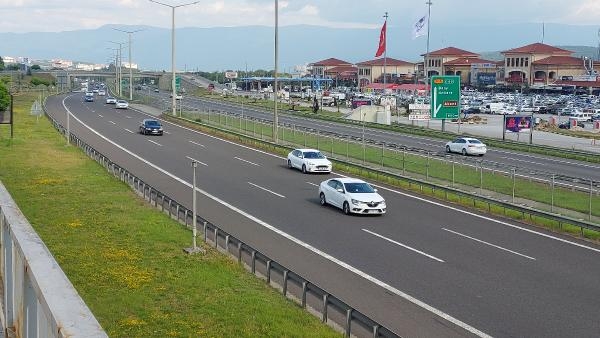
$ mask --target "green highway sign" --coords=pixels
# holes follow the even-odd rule
[[[431,81],[431,106],[430,110],[432,119],[458,119],[460,111],[460,76],[432,76]]]
[[[181,86],[181,79],[178,75],[177,77],[176,75],[175,82],[176,91],[179,91]]]

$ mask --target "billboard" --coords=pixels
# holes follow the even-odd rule
[[[234,71],[229,71],[225,72],[225,78],[230,79],[236,79],[238,77],[238,73]]]
[[[489,73],[481,72],[476,74],[476,81],[478,85],[495,85],[496,83],[496,74],[494,73]]]
[[[361,106],[366,105],[372,105],[372,101],[369,99],[353,99],[352,102],[352,108],[355,109]]]
[[[532,124],[532,116],[507,116],[505,119],[505,128],[507,132],[530,132]]]

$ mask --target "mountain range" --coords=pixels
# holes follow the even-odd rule
[[[128,35],[116,30],[140,31],[132,34],[132,62],[145,70],[169,70],[171,66],[171,29],[148,26],[136,26],[106,25],[96,29],[56,32],[0,33],[0,56],[21,56],[33,59],[62,59],[93,63],[114,63],[114,49],[119,45],[108,41],[120,42],[123,49],[123,61],[128,61]],[[205,71],[274,69],[274,28],[263,26],[245,26],[247,27],[176,28],[176,67],[180,70],[200,70]],[[447,27],[431,27],[430,51],[451,46],[477,53],[488,59],[501,59],[499,52],[536,42],[541,42],[574,51],[576,56],[598,57],[598,27],[552,24],[543,25],[530,23],[488,26],[471,26],[464,22]],[[373,59],[379,41],[379,29],[348,29],[303,25],[279,27],[279,71],[290,72],[293,67],[333,57],[354,63]],[[388,26],[387,56],[411,62],[422,60],[421,55],[426,53],[426,36],[412,39],[409,29]]]

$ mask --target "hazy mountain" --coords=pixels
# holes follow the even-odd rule
[[[171,30],[162,28],[131,26],[127,27],[107,25],[97,29],[49,33],[0,33],[0,55],[25,56],[37,59],[59,58],[99,63],[107,63],[114,60],[114,52],[109,49],[119,46],[108,41],[122,42],[124,61],[128,61],[127,35],[112,28],[129,30],[144,29],[132,35],[133,63],[139,64],[142,69],[169,70],[171,62]],[[274,61],[274,31],[272,27],[248,26],[249,27],[184,28],[176,29],[177,69],[198,69],[207,71],[233,69],[272,69]],[[295,66],[334,57],[351,62],[359,62],[372,59],[377,48],[379,29],[342,29],[299,25],[279,27],[279,67],[281,71],[288,71]],[[515,24],[499,26],[472,26],[462,23],[450,27],[432,26],[430,40],[430,50],[451,46],[479,53],[486,51],[500,51],[542,41],[542,26],[538,24]],[[597,58],[598,28],[594,26],[577,26],[546,24],[543,36],[545,43],[574,50],[565,46],[591,46],[593,47],[575,47],[589,56]],[[406,27],[388,26],[388,56],[412,62],[419,60],[426,51],[426,36],[411,40],[410,23],[406,23]],[[496,59],[500,56],[493,57],[483,52],[484,57]]]

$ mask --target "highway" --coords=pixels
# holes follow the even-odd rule
[[[91,103],[82,102],[81,92],[47,99],[47,111],[64,124],[67,109],[72,114],[70,120],[71,131],[124,168],[191,209],[191,192],[181,181],[191,182],[191,158],[200,161],[197,186],[200,192],[198,211],[200,215],[288,267],[400,335],[413,336],[576,337],[597,337],[600,333],[597,300],[600,296],[600,246],[512,222],[482,215],[383,186],[378,187],[388,206],[388,214],[381,217],[344,216],[338,209],[319,206],[317,191],[318,182],[335,175],[305,175],[285,167],[285,159],[167,123],[162,138],[137,134],[138,123],[147,115],[133,109],[117,110],[100,99]],[[380,131],[391,138],[399,137]]]
[[[484,158],[476,157],[469,157],[465,159],[459,154],[446,155],[476,166],[478,161],[484,161],[487,167],[492,167],[510,172],[510,168],[515,168],[518,175],[523,176],[531,176],[549,181],[554,173],[557,180],[562,180],[568,183],[593,180],[600,187],[600,164],[595,164],[574,160],[557,158],[541,155],[488,147],[488,151]],[[443,140],[415,135],[410,135],[368,127],[366,127],[366,139],[378,143],[383,142],[414,149],[421,149],[445,157],[445,143],[449,140]],[[331,133],[344,136],[349,135],[355,139],[360,139],[362,135],[362,126],[336,123],[282,113],[279,117],[280,123],[318,130],[324,134]],[[237,115],[243,115],[265,120],[272,121],[272,113],[252,107],[244,106],[243,112],[240,105],[190,96],[184,96],[183,104],[187,109],[210,110],[226,112]],[[169,100],[169,93],[148,93],[141,91],[140,94],[151,96],[160,100]]]

